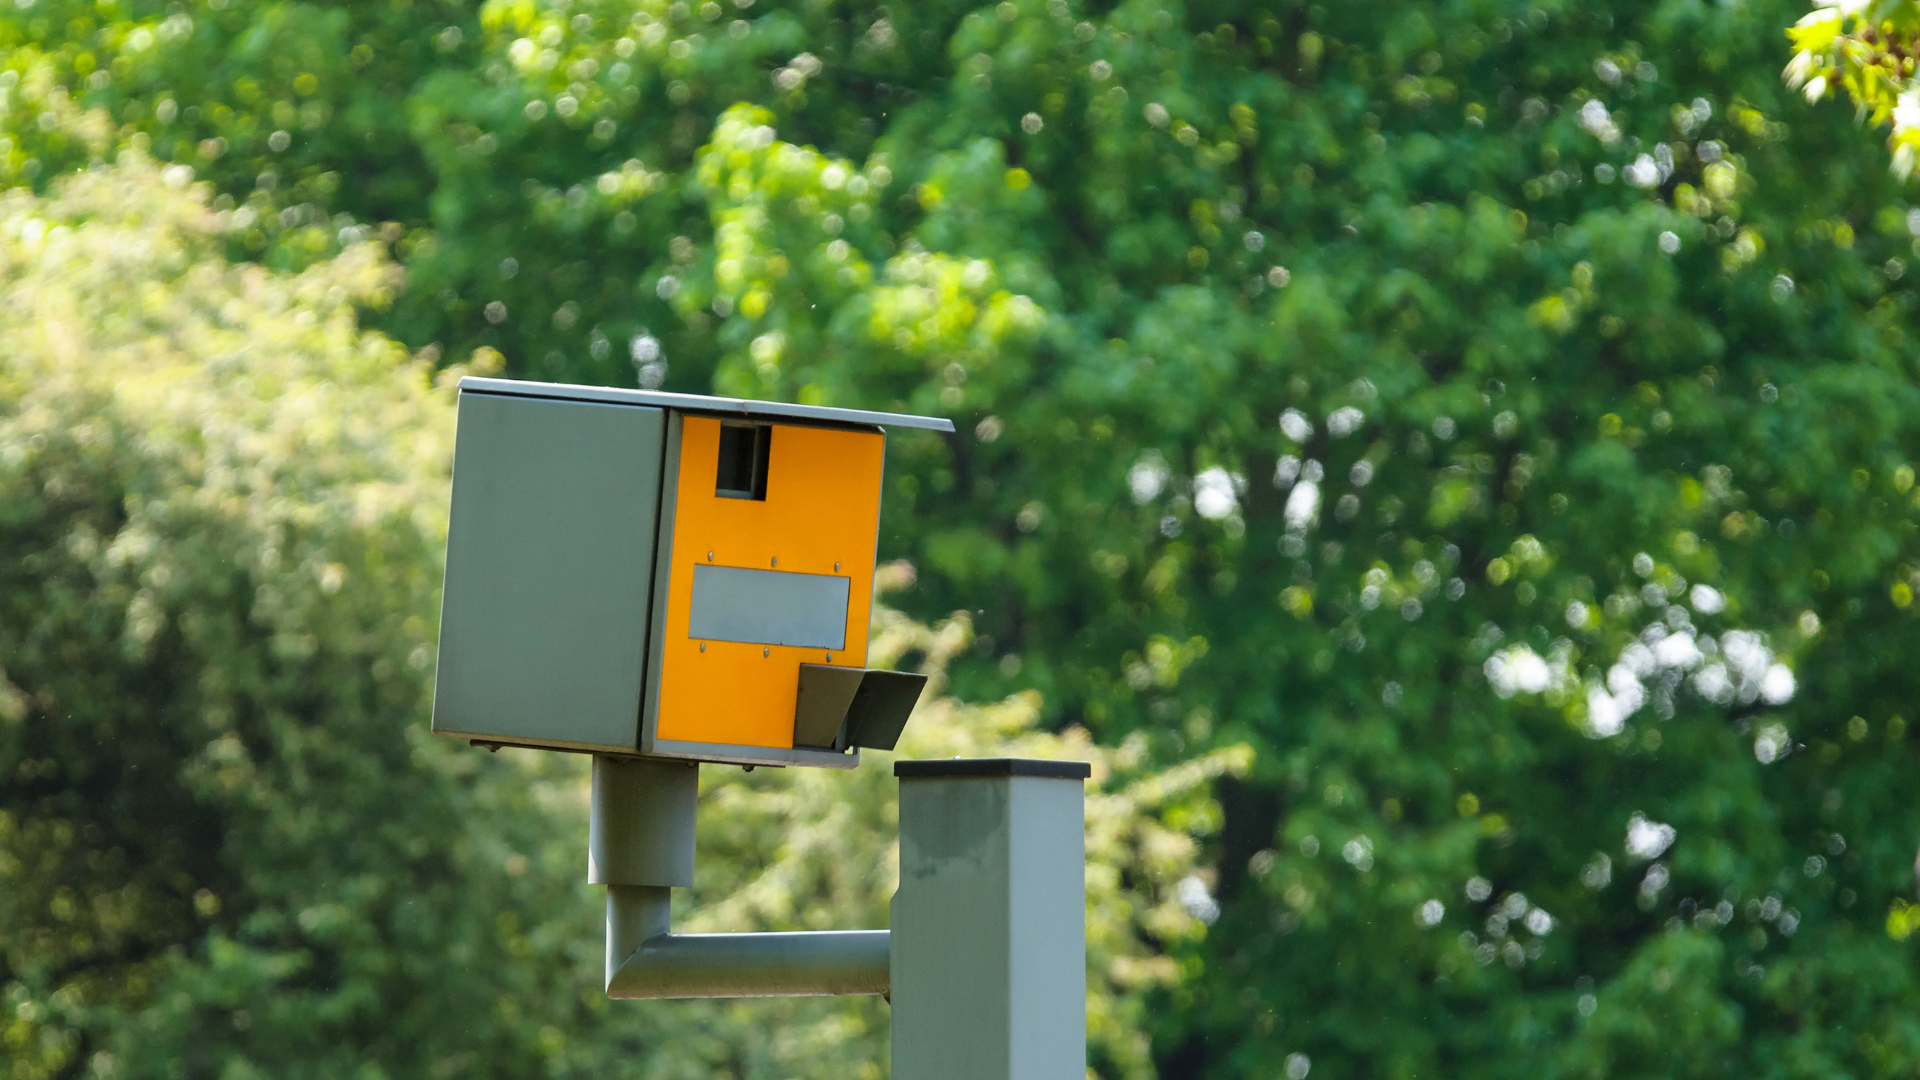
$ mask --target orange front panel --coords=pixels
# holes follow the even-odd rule
[[[800,663],[861,667],[865,665],[884,453],[882,433],[775,424],[772,430],[764,501],[716,496],[721,420],[689,415],[682,422],[656,732],[657,739],[781,748],[791,747]],[[709,562],[714,565],[849,577],[846,647],[840,651],[695,639],[689,633],[695,565]]]

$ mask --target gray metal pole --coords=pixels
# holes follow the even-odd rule
[[[1085,920],[1083,783],[1091,768],[1084,762],[1007,759],[896,761],[895,773],[900,779],[900,885],[892,903],[892,1075],[895,1080],[1085,1080]]]
[[[589,881],[608,885],[606,951],[607,994],[615,998],[692,998],[887,993],[889,985],[889,931],[857,931],[672,935],[669,916],[671,888],[692,885],[697,765],[673,760],[594,758],[589,847]]]

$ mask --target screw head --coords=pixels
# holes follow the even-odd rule
[[[770,656],[770,648],[766,647],[763,647],[763,657],[767,657]]]

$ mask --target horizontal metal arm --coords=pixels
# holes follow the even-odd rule
[[[889,993],[890,933],[886,930],[674,935],[667,931],[668,888],[612,885],[608,889],[607,992],[611,998],[694,998],[878,994]]]
[[[623,760],[595,757],[589,843],[590,881],[607,884],[606,987],[613,998],[696,998],[889,993],[890,937],[888,930],[676,935],[670,933],[670,888],[692,885],[697,767],[691,763],[645,759]]]

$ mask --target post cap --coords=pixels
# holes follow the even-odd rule
[[[1007,758],[956,758],[946,759],[898,760],[894,763],[894,776],[904,778],[931,777],[1005,777],[1018,776],[1085,780],[1091,776],[1091,763],[1074,760]]]

